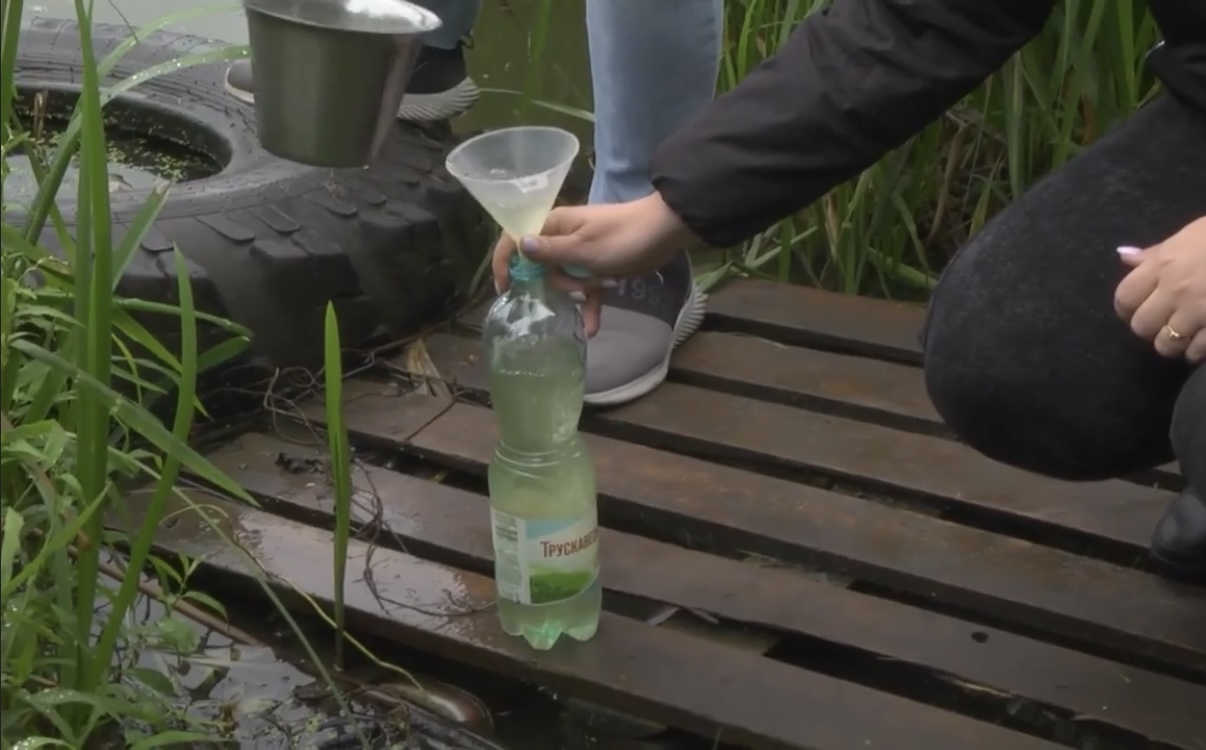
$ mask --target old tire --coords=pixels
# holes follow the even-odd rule
[[[182,69],[139,85],[110,105],[148,110],[172,123],[176,136],[217,151],[225,167],[215,176],[175,185],[155,225],[133,257],[117,288],[123,296],[162,301],[178,299],[173,246],[185,257],[196,307],[246,325],[254,334],[251,361],[267,367],[317,366],[322,360],[324,313],[329,299],[336,303],[344,346],[355,346],[387,332],[404,333],[415,329],[447,303],[488,246],[483,215],[469,195],[442,168],[448,144],[401,122],[376,163],[364,169],[336,170],[312,168],[282,160],[263,151],[256,138],[254,109],[238,102],[224,92],[224,66],[211,64]],[[17,72],[17,86],[23,90],[77,91],[82,76],[77,25],[73,21],[37,19],[22,33]],[[139,41],[114,68],[110,83],[157,64],[220,46],[201,37],[158,31]],[[111,194],[115,238],[120,236],[148,197],[146,189]],[[100,58],[132,32],[123,25],[95,25],[92,38]],[[153,332],[169,343],[178,338],[179,321],[168,315],[147,322]],[[59,203],[67,224],[74,223],[75,207],[71,201]],[[47,229],[42,242],[53,247],[55,234]]]

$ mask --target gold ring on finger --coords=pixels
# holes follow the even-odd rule
[[[1168,334],[1168,338],[1172,341],[1177,342],[1181,341],[1187,338],[1184,334],[1178,332],[1170,325],[1166,325],[1165,328]]]

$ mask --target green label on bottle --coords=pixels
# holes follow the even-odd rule
[[[598,575],[598,529],[595,515],[569,519],[526,520],[491,509],[495,554],[495,574],[499,598],[523,604],[551,604],[574,597],[591,586]]]

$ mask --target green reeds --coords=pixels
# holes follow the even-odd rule
[[[782,280],[818,284],[845,292],[922,298],[954,251],[990,217],[1040,177],[1068,160],[1155,93],[1157,84],[1143,70],[1143,56],[1157,40],[1157,29],[1142,5],[1129,0],[1063,0],[1043,32],[950,113],[870,169],[743,248],[730,250],[728,260],[745,272]],[[732,0],[726,4],[726,28],[720,90],[732,89],[752,68],[779,50],[796,24],[828,3],[818,0]]]
[[[88,747],[111,741],[142,749],[218,738],[185,715],[169,678],[138,663],[146,631],[131,619],[141,573],[152,561],[160,572],[173,564],[153,558],[155,538],[165,519],[182,470],[247,504],[255,501],[187,444],[199,409],[197,379],[202,372],[239,354],[250,343],[247,329],[196,310],[183,256],[175,252],[178,305],[117,297],[116,285],[167,198],[169,186],[157,187],[116,240],[110,211],[107,151],[102,108],[111,98],[150,78],[196,64],[242,57],[246,48],[233,47],[181,57],[105,87],[105,77],[137,40],[153,30],[214,8],[189,10],[137,30],[98,63],[92,41],[91,1],[75,0],[81,55],[80,96],[65,134],[45,162],[14,108],[22,1],[8,0],[3,11],[0,89],[0,144],[5,155],[24,150],[40,185],[31,205],[5,212],[0,234],[0,594],[3,603],[0,646],[0,745]],[[150,499],[132,528],[118,533],[106,525],[124,506],[120,490],[150,482]],[[171,352],[138,321],[148,315],[177,317],[180,330],[179,350]],[[80,170],[74,220],[69,227],[55,202],[66,170],[74,161]],[[114,586],[101,576],[104,558],[124,555],[125,576]],[[173,395],[175,408],[170,429],[148,410],[150,402]],[[203,324],[225,331],[226,340],[202,350],[197,326]],[[49,220],[61,252],[52,252],[41,244]],[[263,578],[259,583],[297,633],[298,628]],[[184,596],[221,608],[211,598],[190,592]],[[302,641],[320,673],[327,676],[314,650]]]
[[[351,466],[351,452],[342,412],[342,352],[336,312],[333,303],[329,301],[325,316],[324,364],[325,400],[329,454],[328,467],[335,505],[335,532],[333,550],[333,566],[335,635],[334,648],[336,669],[343,669],[345,626],[345,608],[344,597],[352,495]]]
[[[739,247],[726,249],[721,257],[703,256],[707,284],[713,284],[734,273],[821,286],[850,293],[923,299],[954,252],[992,216],[1037,179],[1067,161],[1157,92],[1159,86],[1144,70],[1144,55],[1158,41],[1157,29],[1144,4],[1130,0],[1063,0],[1040,35],[950,112],[874,166],[805,209]],[[776,53],[803,19],[827,6],[830,0],[726,0],[723,50],[718,87],[721,93],[734,87],[755,67]],[[590,113],[550,100],[538,74],[530,70],[522,91],[493,89],[493,93],[521,94],[534,106],[590,121]],[[556,33],[581,35],[581,31],[528,23],[533,45]],[[553,17],[546,0],[527,0],[525,16]],[[558,60],[548,59],[544,67],[557,66]]]

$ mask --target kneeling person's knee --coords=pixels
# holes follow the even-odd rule
[[[1025,321],[1006,318],[979,303],[977,296],[955,288],[946,288],[932,302],[923,343],[926,388],[938,413],[959,439],[986,456],[1013,466],[1062,479],[1097,480],[1134,472],[1168,459],[1168,442],[1158,437],[1168,426],[1168,408],[1125,392],[1130,384],[1119,373],[1102,372],[1098,363],[1068,355],[1050,336]]]

